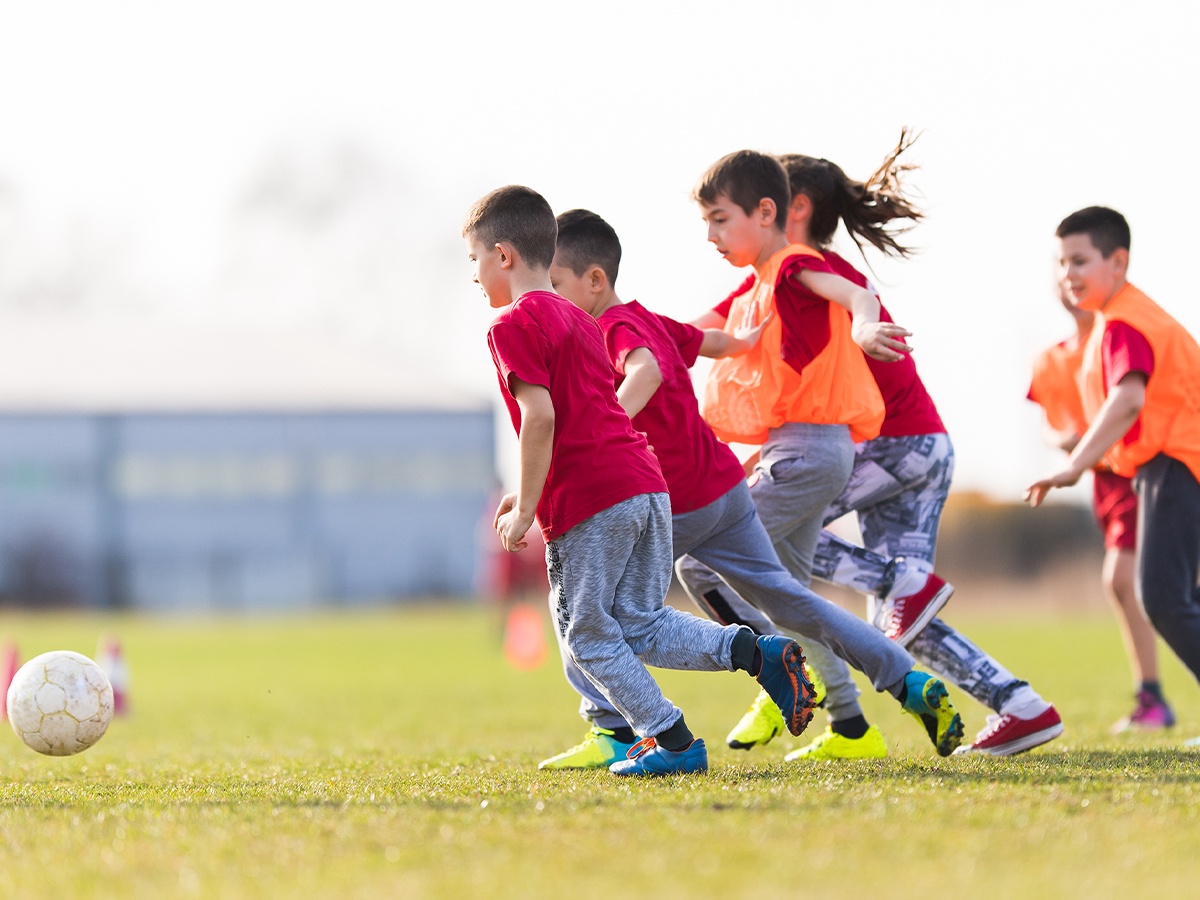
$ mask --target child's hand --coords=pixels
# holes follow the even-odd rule
[[[852,335],[853,339],[868,356],[881,361],[894,362],[901,359],[912,350],[901,338],[911,336],[911,332],[894,323],[880,322],[857,322],[853,324]]]
[[[1076,470],[1074,466],[1069,467],[1045,479],[1040,480],[1029,487],[1026,492],[1025,498],[1032,508],[1038,507],[1044,500],[1051,489],[1071,486],[1077,483],[1082,473]]]
[[[505,549],[510,552],[518,552],[525,549],[528,545],[524,538],[533,523],[533,516],[522,516],[516,506],[517,493],[509,493],[500,501],[494,520],[494,528]]]
[[[732,336],[746,345],[740,350],[742,354],[755,346],[759,340],[763,330],[773,319],[775,315],[775,310],[773,307],[761,322],[755,325],[740,325],[733,330]]]

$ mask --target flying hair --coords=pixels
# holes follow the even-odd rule
[[[862,183],[849,178],[840,167],[826,159],[793,154],[778,157],[787,172],[792,195],[804,194],[812,202],[813,210],[809,225],[810,237],[821,248],[832,242],[840,220],[865,259],[864,241],[889,256],[908,257],[914,250],[898,239],[924,217],[908,195],[905,184],[906,174],[919,166],[900,162],[900,158],[920,136],[903,127],[898,142],[871,176]]]

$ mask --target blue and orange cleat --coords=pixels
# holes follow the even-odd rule
[[[792,735],[800,735],[812,719],[815,702],[815,690],[806,673],[802,651],[798,643],[783,635],[758,636],[756,644],[762,659],[761,667],[756,679],[780,709],[785,724]]]
[[[627,759],[612,764],[608,769],[615,775],[660,776],[679,774],[705,773],[708,769],[708,758],[705,742],[701,739],[694,739],[688,747],[680,751],[670,751],[657,745],[654,738],[644,738],[629,750]]]

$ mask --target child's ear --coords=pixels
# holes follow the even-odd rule
[[[511,268],[516,257],[515,249],[511,242],[502,241],[495,244],[495,248],[498,252],[499,256],[499,261],[501,269],[506,269]]]
[[[812,211],[812,201],[806,194],[797,194],[792,199],[790,204],[788,213],[789,221],[794,222],[805,222],[811,217]]]
[[[592,266],[589,270],[589,285],[592,290],[597,292],[605,288],[607,281],[607,276],[602,268],[598,266]]]
[[[1127,271],[1129,260],[1129,250],[1125,248],[1119,247],[1114,249],[1111,257],[1114,268],[1119,277],[1125,277]]]
[[[760,198],[758,209],[760,219],[760,223],[764,226],[769,226],[775,223],[779,212],[774,200],[768,197]]]

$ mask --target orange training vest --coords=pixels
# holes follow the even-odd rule
[[[1102,359],[1102,340],[1106,321],[1123,321],[1145,336],[1154,354],[1154,370],[1147,383],[1144,405],[1139,418],[1140,428],[1132,439],[1128,434],[1109,449],[1105,459],[1117,474],[1132,478],[1139,467],[1161,453],[1182,462],[1200,481],[1200,345],[1180,324],[1137,288],[1127,283],[1109,301],[1097,317],[1084,355],[1082,377],[1084,411],[1090,421],[1094,420],[1107,395]]]
[[[1057,344],[1044,350],[1034,362],[1030,393],[1030,397],[1043,408],[1049,426],[1059,432],[1073,431],[1081,436],[1087,431],[1088,421],[1084,414],[1080,382],[1080,374],[1086,343],[1080,343],[1073,346],[1064,346]]]
[[[799,373],[781,359],[782,323],[777,313],[765,327],[757,344],[747,354],[715,360],[707,381],[702,406],[702,414],[720,440],[760,445],[766,441],[769,430],[789,422],[848,425],[855,443],[878,436],[885,412],[883,400],[861,349],[852,341],[850,313],[829,301],[829,342]],[[760,323],[775,306],[775,289],[782,266],[791,258],[799,254],[823,256],[803,244],[791,244],[773,255],[756,277],[754,286],[733,300],[724,330],[732,334],[739,326]]]

